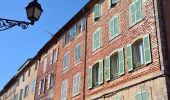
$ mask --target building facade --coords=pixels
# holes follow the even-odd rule
[[[38,68],[37,73],[32,76],[31,81],[36,80],[36,87],[35,92],[32,93],[31,98],[25,100],[100,100],[169,100],[170,96],[170,77],[169,79],[170,71],[169,67],[170,65],[170,40],[168,39],[170,36],[170,21],[169,23],[170,15],[169,10],[170,0],[95,0],[91,0],[67,23],[44,45],[33,59],[26,65],[29,66],[36,64]],[[8,89],[4,89],[0,94],[1,100],[6,100],[7,96],[9,98],[13,97],[13,92],[7,93]],[[13,88],[19,93],[23,89],[28,90],[27,85],[29,81],[27,81],[20,84],[20,87]],[[29,67],[25,67],[24,73]],[[19,77],[25,75],[19,73]],[[7,85],[11,88],[11,83]]]

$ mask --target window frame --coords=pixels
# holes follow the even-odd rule
[[[62,82],[61,89],[61,100],[66,100],[67,98],[67,87],[68,83],[67,80],[63,80]],[[64,97],[63,98],[63,96],[64,96]]]
[[[78,73],[74,75],[73,78],[73,82],[72,91],[72,95],[73,97],[79,95],[80,91],[80,79],[81,81],[80,77],[81,78],[79,73]],[[76,90],[77,90],[77,91],[76,92]]]
[[[79,62],[80,61],[81,61],[81,43],[78,43],[75,48],[74,53],[74,62],[75,64]],[[79,58],[77,58],[78,56],[79,55]],[[80,51],[78,51],[79,49]],[[79,52],[80,54],[78,54]]]
[[[69,68],[70,60],[70,52],[67,51],[64,55],[63,70],[63,71],[67,70]],[[68,56],[68,58],[67,59],[64,57]],[[64,64],[67,62],[67,65]],[[65,62],[65,60],[66,60],[66,61]]]

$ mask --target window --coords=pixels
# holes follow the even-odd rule
[[[38,61],[36,61],[35,66],[35,72],[37,69],[38,65]]]
[[[70,40],[70,36],[69,32],[66,32],[63,36],[63,46],[65,46]]]
[[[70,60],[69,56],[70,58],[69,52],[66,52],[64,55],[64,69],[62,70],[64,70],[68,69],[69,65],[69,58]]]
[[[114,17],[110,19],[109,24],[109,40],[111,40],[117,36],[119,35],[119,17],[118,16],[114,16]]]
[[[52,64],[56,63],[58,52],[58,47],[52,51],[51,54],[51,60],[50,64]]]
[[[70,39],[73,39],[77,34],[77,28],[75,24],[70,30]]]
[[[90,65],[88,72],[88,84],[89,88],[90,88],[98,86],[103,83],[103,60],[101,60],[92,67]]]
[[[133,60],[133,64],[135,68],[137,68],[141,66],[143,63],[144,65],[144,57],[143,44],[143,40],[141,39],[137,41],[132,45],[132,50]]]
[[[35,92],[36,82],[36,81],[35,79],[32,83],[32,92]]]
[[[45,73],[47,65],[47,56],[44,60],[43,73]]]
[[[101,29],[99,29],[93,33],[93,50],[91,51],[94,51],[100,48],[101,46]]]
[[[61,90],[61,100],[66,100],[67,98],[67,81],[65,79],[62,83]]]
[[[149,100],[149,93],[146,91],[141,91],[137,93],[135,97],[135,100]]]
[[[136,42],[131,45],[132,44],[127,45],[126,50],[127,57],[128,71],[132,71],[134,68],[138,68],[145,64],[145,65],[150,63],[152,62],[151,55],[150,40],[149,36],[148,34],[144,36],[143,39],[140,39],[136,41]]]
[[[22,77],[23,83],[25,80],[25,72]]]
[[[80,32],[84,31],[86,26],[85,27],[86,23],[86,19],[85,18],[81,20],[80,23]]]
[[[141,20],[142,18],[142,0],[132,0],[132,4],[131,2],[129,9],[129,14],[130,26],[134,25],[135,24]]]
[[[72,91],[73,95],[74,96],[75,96],[79,94],[80,80],[80,76],[81,75],[77,74],[73,76],[73,91],[72,89],[73,93]]]
[[[29,86],[27,84],[25,87],[24,93],[24,97],[28,96]]]
[[[24,89],[20,89],[20,95],[19,100],[22,100],[23,90]]]
[[[40,93],[39,94],[43,93],[45,90],[45,78],[41,81],[40,82],[40,87],[39,85]]]
[[[123,100],[122,97],[118,96],[117,96],[113,99],[116,100]]]
[[[54,81],[55,83],[54,79],[54,77],[55,79],[54,74],[49,74],[48,79],[48,87],[47,88],[49,89],[53,87],[54,85]]]
[[[81,46],[82,45],[78,44],[75,49],[75,50],[74,54],[75,52],[74,56],[75,54],[74,59],[75,63],[78,63],[76,62],[80,61],[81,57]]]
[[[18,94],[14,95],[14,96],[13,100],[18,100]],[[0,100],[1,100],[1,99],[0,98]]]
[[[31,68],[30,68],[27,73],[28,75],[29,78],[31,72]]]
[[[93,17],[94,21],[97,21],[101,16],[101,5],[99,4],[95,4],[93,13]]]
[[[112,80],[116,79],[120,76],[124,74],[124,52],[123,48],[122,48],[117,51],[119,52],[116,52],[110,56],[107,56],[105,61],[106,63],[105,62],[106,66],[106,81],[109,81],[111,79]]]
[[[109,0],[109,8],[110,8],[116,5],[117,4],[119,0]]]

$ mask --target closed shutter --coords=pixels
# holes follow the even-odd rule
[[[114,18],[114,37],[118,36],[119,34],[119,18],[120,17],[116,16]]]
[[[129,7],[129,15],[130,23],[129,21],[130,25],[131,27],[136,21],[136,14],[135,16],[136,11],[135,2],[132,2],[130,6]]]
[[[106,81],[109,81],[110,79],[110,56],[107,56],[106,59],[105,63],[106,61]]]
[[[141,93],[142,92],[138,92],[135,97],[135,100],[142,100]]]
[[[110,40],[114,38],[114,34],[113,29],[114,31],[113,27],[114,29],[113,21],[113,17],[111,20],[110,18],[109,25],[109,38]]]
[[[152,61],[151,56],[151,52],[150,41],[149,34],[148,34],[144,36],[143,39],[144,55],[144,60],[146,65],[147,64],[151,62]]]
[[[92,66],[90,66],[88,70],[88,87],[91,88],[92,88]]]
[[[128,46],[127,44],[126,51],[127,59],[128,71],[132,71],[133,69],[132,55],[132,51],[131,44],[129,44]]]
[[[63,38],[63,46],[65,46],[66,42],[66,35],[64,33]]]
[[[94,8],[94,20],[95,20],[101,16],[101,5],[100,4],[96,4]]]
[[[149,100],[149,93],[146,91],[142,91],[142,100]]]
[[[142,19],[142,0],[136,0],[135,5],[136,9],[135,7],[136,13],[136,21],[140,21],[138,20]]]
[[[48,83],[47,89],[51,88],[50,87],[51,75],[50,73],[48,76],[48,81],[47,85]]]
[[[99,79],[99,84],[102,84],[103,82],[103,60],[100,60],[99,63],[99,74],[98,79],[99,77],[98,81]]]
[[[101,30],[97,30],[93,35],[93,51],[98,50],[96,49],[100,48],[100,40]]]
[[[119,75],[123,75],[124,73],[124,52],[123,48],[121,49],[120,49],[118,53],[119,61]]]
[[[38,94],[39,96],[41,93],[41,80],[39,83]]]

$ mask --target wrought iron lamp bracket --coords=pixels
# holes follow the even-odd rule
[[[29,24],[33,25],[33,23],[32,22],[18,21],[14,20],[4,19],[0,18],[0,31],[2,31],[6,30],[15,26],[18,26],[24,29],[27,29]]]

